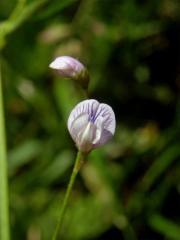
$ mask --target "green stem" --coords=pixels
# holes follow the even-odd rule
[[[8,19],[4,21],[0,22],[0,49],[3,49],[5,44],[5,39],[7,35],[13,32],[26,21],[42,7],[47,3],[48,3],[49,0],[44,0],[34,1],[26,6],[25,4],[25,0],[19,0],[19,1],[17,4],[17,5],[12,13]]]
[[[7,164],[7,159],[6,142],[5,129],[5,125],[3,107],[3,97],[2,84],[1,71],[1,67],[0,70],[0,239],[4,240],[8,240],[10,239],[9,222],[9,208],[8,189],[8,183]]]
[[[85,154],[79,151],[78,151],[77,155],[73,169],[68,185],[65,196],[63,201],[61,210],[60,214],[56,227],[52,240],[56,240],[61,229],[64,217],[68,202],[71,191],[76,177],[78,172],[79,172],[81,165],[84,160]]]

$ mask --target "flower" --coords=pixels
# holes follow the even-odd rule
[[[70,114],[67,125],[71,136],[75,142],[79,150],[86,153],[90,152],[93,149],[103,145],[111,139],[114,134],[116,125],[115,115],[112,109],[109,105],[102,103],[97,102],[99,101],[92,99],[88,99],[90,100],[85,100],[76,105]]]
[[[76,59],[72,57],[68,56],[59,56],[61,57],[57,57],[49,66],[50,68],[55,69],[57,70],[60,76],[65,77],[71,78],[78,81],[83,87],[83,88],[87,88],[89,81],[89,75],[87,70],[83,64]]]

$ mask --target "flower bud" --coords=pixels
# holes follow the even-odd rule
[[[116,125],[115,115],[112,109],[109,105],[102,103],[101,104],[95,100],[91,99],[80,102],[78,105],[77,104],[70,114],[67,125],[68,125],[68,129],[79,150],[86,153],[90,152],[93,149],[103,145],[111,139],[114,134]]]
[[[87,70],[82,63],[77,60],[76,59],[69,56],[60,56],[62,57],[57,57],[49,66],[50,68],[55,69],[57,70],[60,76],[65,77],[71,78],[75,80],[80,83],[82,87],[86,89],[88,87],[89,79],[89,74]]]

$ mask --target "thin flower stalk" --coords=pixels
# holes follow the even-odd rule
[[[80,151],[78,151],[77,155],[73,169],[68,185],[65,195],[62,205],[62,206],[58,220],[54,234],[52,240],[56,240],[60,234],[62,230],[62,227],[63,221],[67,207],[70,195],[75,181],[77,175],[81,167],[81,166],[85,159],[86,155]]]

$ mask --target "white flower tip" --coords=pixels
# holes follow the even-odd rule
[[[61,61],[63,60],[59,57],[60,58],[57,58],[51,63],[49,65],[50,68],[58,70],[65,69],[67,67],[67,63],[65,61]]]

